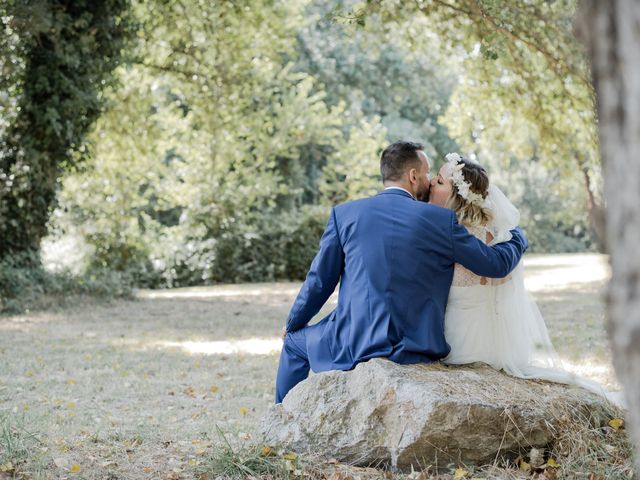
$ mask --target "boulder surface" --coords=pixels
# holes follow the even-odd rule
[[[448,367],[440,364],[399,365],[385,359],[374,359],[358,365],[351,371],[331,371],[312,376],[292,389],[281,404],[273,405],[263,419],[262,430],[266,444],[284,446],[300,453],[310,452],[360,466],[383,465],[403,470],[456,463],[492,463],[497,456],[524,449],[544,447],[552,442],[559,422],[569,416],[598,426],[607,420],[607,404],[603,399],[580,388],[548,382],[517,379],[480,364],[458,367]]]

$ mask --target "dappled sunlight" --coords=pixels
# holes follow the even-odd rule
[[[43,327],[41,325],[59,322],[63,320],[63,315],[47,312],[37,312],[35,313],[29,313],[11,316],[4,316],[0,317],[0,331],[20,331],[25,332],[35,330]]]
[[[275,337],[273,338],[254,338],[243,340],[219,341],[186,341],[182,342],[166,341],[158,342],[154,345],[161,347],[180,348],[191,354],[220,355],[231,354],[266,355],[278,354],[282,347],[282,339]]]
[[[577,361],[565,358],[561,358],[562,365],[564,369],[577,376],[596,381],[600,383],[610,390],[620,390],[621,386],[615,374],[614,368],[609,359],[583,358]]]
[[[525,283],[527,290],[533,292],[562,289],[581,284],[588,284],[605,281],[610,278],[610,271],[606,255],[580,254],[566,254],[564,255],[548,255],[540,256],[534,255],[525,257],[524,261],[525,271]]]
[[[137,294],[137,298],[150,299],[184,299],[238,297],[260,297],[270,295],[287,295],[292,296],[298,293],[301,283],[293,282],[285,283],[272,283],[236,285],[226,285],[202,287],[196,287],[178,288],[163,290],[140,290]]]

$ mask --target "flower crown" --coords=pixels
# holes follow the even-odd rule
[[[447,178],[451,179],[457,189],[459,194],[469,203],[482,207],[484,206],[485,200],[482,195],[472,191],[470,182],[465,180],[462,170],[465,167],[461,157],[458,153],[450,153],[445,156],[447,163],[445,164],[446,168]]]

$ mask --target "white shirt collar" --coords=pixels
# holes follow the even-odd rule
[[[395,189],[401,190],[407,193],[415,200],[415,197],[407,190],[401,187],[393,186],[388,186],[390,187],[385,187],[384,190]]]

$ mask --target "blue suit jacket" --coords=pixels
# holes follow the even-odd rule
[[[479,275],[498,278],[506,276],[518,263],[528,244],[526,238],[519,229],[514,230],[512,240],[489,248],[459,224],[453,211],[414,200],[408,192],[390,188],[373,197],[354,201],[333,208],[320,243],[320,249],[313,261],[304,283],[289,313],[286,330],[294,331],[305,327],[334,291],[340,281],[338,305],[327,317],[307,329],[306,338],[310,365],[313,371],[348,370],[360,362],[376,357],[387,357],[398,363],[432,362],[446,356],[450,349],[444,337],[444,316],[455,263],[459,263]]]

